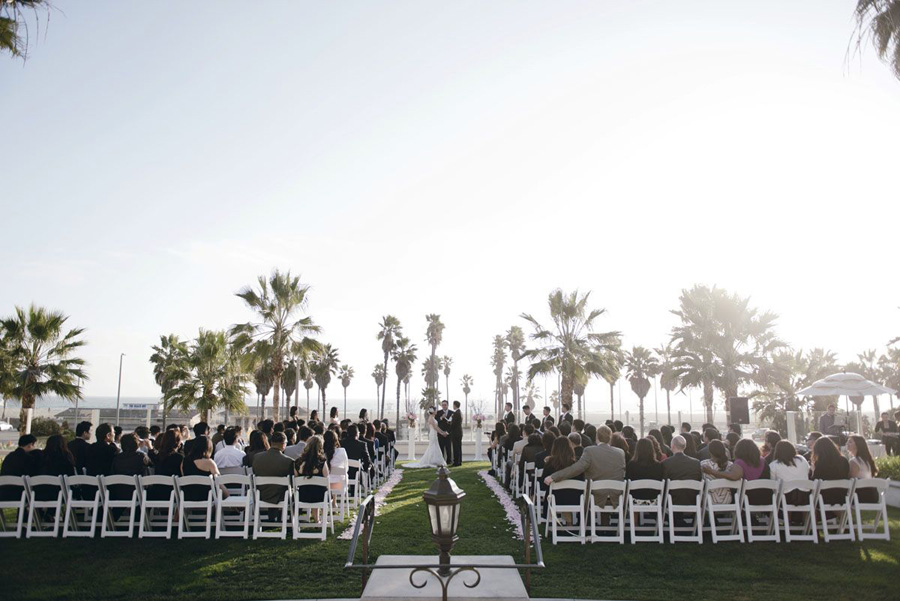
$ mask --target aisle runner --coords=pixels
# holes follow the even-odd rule
[[[403,470],[398,468],[392,474],[378,490],[374,493],[375,515],[379,515],[381,509],[386,503],[385,499],[391,492],[396,485],[402,480]],[[351,540],[353,536],[353,532],[355,521],[355,513],[352,520],[351,518],[349,526],[336,538],[340,540]]]
[[[514,529],[516,534],[516,538],[520,540],[524,539],[519,508],[502,485],[486,470],[482,470],[477,473],[484,481],[487,486],[498,500],[505,511],[507,520]]]

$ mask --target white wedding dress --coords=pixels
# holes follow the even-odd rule
[[[418,461],[405,464],[404,468],[423,468],[430,467],[435,468],[447,465],[438,442],[438,428],[433,416],[428,416],[429,436],[429,444],[424,454]]]

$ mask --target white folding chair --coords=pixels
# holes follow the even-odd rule
[[[253,481],[254,521],[253,538],[277,538],[286,539],[290,512],[290,498],[291,482],[289,476],[279,477],[264,477],[254,476]],[[261,488],[266,486],[281,487],[284,492],[279,494],[278,502],[269,502],[261,500]],[[270,519],[261,515],[264,511],[267,515],[269,511],[280,512],[280,519]],[[275,528],[275,531],[269,531],[265,528]]]
[[[215,503],[216,517],[216,529],[215,538],[228,537],[241,537],[245,539],[249,538],[252,509],[252,478],[246,475],[231,474],[216,476],[214,490],[216,497]],[[228,493],[227,498],[225,494],[226,489]]]
[[[704,514],[708,520],[711,537],[714,544],[723,541],[733,541],[744,542],[741,503],[743,480],[733,481],[725,479],[714,479],[706,481],[706,492],[704,496]],[[729,491],[732,502],[716,502],[725,498],[721,491]],[[730,526],[730,531],[726,534],[720,534],[720,526]]]
[[[174,476],[139,476],[141,515],[139,533],[139,538],[154,537],[171,538],[176,511],[176,486]]]
[[[587,482],[579,480],[566,480],[551,483],[547,496],[548,505],[547,514],[547,525],[545,529],[545,537],[548,529],[551,533],[551,541],[554,545],[560,542],[574,542],[585,544],[586,540],[585,531],[585,509],[584,496]],[[578,504],[563,505],[557,502],[554,491],[564,491],[566,490],[579,491]],[[571,514],[574,520],[579,524],[567,526],[561,522],[565,514]]]
[[[28,521],[26,531],[26,538],[39,537],[56,537],[63,522],[63,510],[64,488],[62,478],[58,476],[31,476],[25,478],[25,484],[28,495]],[[38,499],[38,494],[48,497],[42,501]]]
[[[668,480],[666,484],[666,508],[667,512],[669,541],[673,543],[678,542],[690,542],[703,543],[703,504],[705,483],[701,481],[687,480]],[[673,499],[673,491],[678,496],[678,491],[686,491],[685,498],[689,493],[693,493],[694,503],[676,503]],[[683,520],[686,513],[693,524],[679,526],[676,522],[676,514]]]
[[[86,537],[91,538],[95,535],[96,527],[99,518],[101,493],[99,479],[94,476],[64,476],[64,485],[66,510],[63,531],[63,538],[74,537]]]
[[[853,497],[853,505],[855,512],[856,524],[859,541],[866,540],[890,540],[890,536],[886,500],[886,493],[890,484],[890,479],[870,478],[872,479],[856,479]],[[858,499],[861,489],[871,489],[877,492],[878,501],[862,503]],[[874,512],[873,522],[864,524],[862,512]]]
[[[522,483],[522,489],[521,494],[531,497],[532,495],[532,485],[534,481],[535,463],[533,462],[525,462],[523,467],[524,471]]]
[[[778,512],[780,481],[768,479],[759,479],[745,482],[743,487],[741,503],[744,511],[744,525],[747,542],[768,541],[780,542],[780,534]],[[750,503],[751,498],[757,503]],[[762,529],[762,534],[757,533]]]
[[[138,482],[136,476],[116,475],[110,476],[99,476],[100,480],[103,508],[103,521],[101,529],[101,538],[114,537],[132,537],[137,522],[138,504]],[[119,487],[123,489],[121,493],[111,487]],[[127,515],[127,521],[123,524],[122,517]],[[126,526],[124,529],[119,529],[120,524]],[[113,499],[113,496],[122,497]]]
[[[782,480],[780,496],[781,520],[784,531],[785,542],[804,541],[810,541],[818,544],[818,532],[816,522],[815,504],[818,482],[806,479],[808,480]],[[791,519],[799,514],[803,514],[802,524],[793,524]]]
[[[27,509],[27,493],[24,478],[19,476],[0,476],[0,499],[5,499],[0,501],[0,538],[20,538],[23,531]],[[15,519],[8,524],[6,513],[7,509],[15,511]],[[11,525],[15,528],[10,529]]]
[[[348,461],[348,476],[347,483],[349,494],[349,499],[352,507],[357,508],[362,500],[361,479],[362,470],[361,461],[350,459]]]
[[[843,480],[823,480],[819,482],[816,504],[819,510],[819,516],[825,542],[829,542],[833,540],[855,540],[855,534],[852,515],[852,499],[855,481],[848,479]],[[842,492],[841,501],[837,503],[826,503],[825,498],[827,491]],[[833,524],[835,530],[830,529]],[[833,516],[829,517],[830,512]]]
[[[624,508],[626,503],[627,485],[626,481],[610,480],[597,480],[589,482],[588,493],[588,506],[590,525],[590,533],[587,539],[591,542],[615,542],[625,544],[625,513]],[[600,490],[605,491],[615,491],[618,495],[618,501],[615,506],[606,505],[602,506],[597,503],[593,493]],[[610,524],[605,527],[602,523],[602,515],[609,515]],[[615,526],[611,523],[615,519]]]
[[[235,466],[233,467],[229,467],[219,468],[220,475],[247,475],[247,468],[240,466]]]
[[[318,538],[325,541],[329,526],[334,533],[329,478],[320,476],[311,477],[293,476],[292,526],[294,539],[307,538]],[[319,502],[301,502],[301,491],[305,488],[323,488],[323,500]],[[303,532],[303,528],[320,530],[318,532]],[[318,520],[314,519],[313,510],[318,510],[319,516]],[[302,514],[303,510],[307,512],[305,521]]]
[[[346,514],[349,514],[349,483],[348,476],[344,473],[339,480],[340,487],[334,487],[335,482],[332,482],[331,495],[333,500],[339,508],[340,514],[340,521],[343,522]],[[338,477],[337,475],[333,474],[328,478],[333,478]],[[337,510],[337,506],[333,509]]]
[[[194,475],[176,478],[176,488],[178,492],[178,501],[180,512],[180,517],[178,529],[178,538],[210,538],[214,512],[215,487],[213,477],[207,476]],[[200,488],[197,501],[188,500],[189,489],[186,487],[196,487]]]
[[[541,485],[543,478],[543,468],[535,469],[533,487],[533,501],[536,509],[538,525],[545,522],[542,509],[544,503],[545,491]]]
[[[664,501],[665,482],[651,479],[629,480],[626,501],[626,511],[628,515],[630,539],[632,544],[639,542],[664,542],[664,515],[663,511]],[[654,491],[656,498],[648,500],[635,499],[634,495],[635,491]],[[653,517],[654,521],[653,526],[643,526],[643,518],[648,515]],[[640,534],[643,532],[649,532],[652,534]]]

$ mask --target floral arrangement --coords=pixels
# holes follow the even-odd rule
[[[406,415],[406,420],[407,418],[410,428],[411,428],[415,426],[415,422],[417,418],[416,414],[412,412],[408,412]]]
[[[482,423],[485,419],[485,415],[480,411],[476,411],[472,416],[472,419],[475,421],[476,427],[480,429],[482,427]]]

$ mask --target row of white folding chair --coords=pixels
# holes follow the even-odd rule
[[[587,505],[591,529],[590,542],[606,541],[624,543],[624,530],[627,522],[632,543],[643,541],[663,542],[666,528],[671,542],[702,542],[704,529],[710,533],[714,543],[726,540],[745,541],[780,541],[782,527],[787,541],[811,540],[818,543],[816,508],[825,541],[838,540],[889,539],[885,493],[890,482],[880,479],[825,481],[804,480],[783,482],[774,480],[732,481],[722,479],[703,482],[678,480],[596,481],[589,482],[573,481],[551,484],[551,490],[581,490],[585,492],[607,491],[625,500],[612,506],[599,506],[591,493]],[[574,506],[561,507],[548,497],[547,530],[553,529],[552,541],[587,542],[583,527],[586,521],[582,511]],[[581,518],[579,533],[562,536],[559,532],[558,513],[569,513]],[[617,522],[611,537],[598,535],[597,517],[605,514]],[[693,491],[695,502],[688,504],[678,504],[673,501],[672,492]],[[878,492],[878,502],[860,503],[858,491],[867,487]],[[824,502],[823,491],[844,490],[843,502],[831,504]],[[655,491],[655,499],[648,501],[635,499],[631,493],[637,490]],[[730,503],[714,498],[714,491],[728,489],[731,493]],[[759,499],[749,500],[754,491],[768,492],[768,502],[759,503]],[[720,518],[723,514],[730,519],[724,524],[731,527],[728,534],[720,534]],[[797,504],[791,503],[794,491],[807,497],[807,503]],[[863,520],[862,511],[875,513],[873,524],[867,525]],[[799,528],[792,523],[791,516],[800,513],[805,514]],[[647,514],[653,515],[653,526],[644,526],[641,517]],[[685,514],[691,516],[691,525],[682,521]],[[543,500],[537,485],[537,506]],[[705,517],[709,523],[704,527]]]

